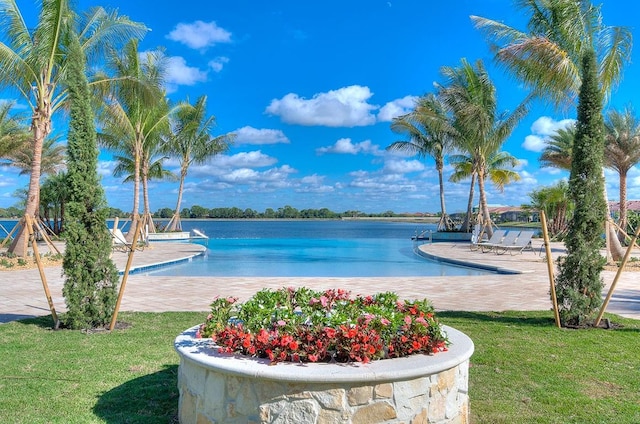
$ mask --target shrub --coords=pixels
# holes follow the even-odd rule
[[[426,300],[402,301],[392,292],[381,293],[371,296],[357,296],[352,298],[347,290],[314,291],[307,288],[284,288],[276,291],[263,289],[243,304],[237,304],[237,298],[216,298],[211,305],[212,309],[206,320],[199,328],[197,337],[211,337],[221,352],[242,354],[255,357],[268,358],[273,362],[289,361],[298,362],[368,362],[372,360],[407,356],[413,354],[431,354],[446,350],[447,341],[434,314],[433,306]]]

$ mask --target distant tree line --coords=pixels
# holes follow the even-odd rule
[[[345,217],[412,217],[416,215],[404,213],[396,213],[392,211],[387,211],[380,213],[367,213],[355,210],[349,210],[342,212],[334,212],[327,208],[315,209],[298,209],[288,205],[277,209],[267,208],[262,213],[250,208],[242,209],[237,207],[209,208],[197,205],[188,208],[182,208],[180,214],[181,218],[187,218],[235,219],[337,219]],[[24,208],[12,206],[8,208],[0,208],[0,218],[9,219],[16,219],[24,215]],[[118,208],[108,207],[108,216],[112,218],[120,218],[127,219],[131,217],[131,212],[124,211]],[[158,219],[170,219],[174,214],[174,209],[166,207],[157,210],[152,217]],[[427,213],[422,216],[439,216],[436,213],[432,214]]]
[[[411,215],[403,214],[397,214],[392,211],[388,211],[381,213],[366,213],[350,210],[342,212],[336,212],[332,211],[327,208],[315,209],[305,209],[299,210],[291,206],[287,205],[278,209],[268,208],[261,212],[248,208],[243,210],[237,207],[232,207],[214,208],[210,209],[197,205],[195,205],[190,208],[183,208],[180,214],[182,218],[190,218],[233,219],[338,219],[344,217],[406,217]],[[161,208],[153,214],[154,218],[162,218],[167,219],[172,217],[174,211],[169,208]]]

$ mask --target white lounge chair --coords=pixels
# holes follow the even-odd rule
[[[484,254],[486,248],[488,252],[496,245],[500,243],[507,233],[506,230],[495,230],[489,240],[477,243]]]
[[[485,241],[483,242],[487,242],[486,235],[483,230],[481,224],[475,224],[471,236],[470,245],[470,249],[473,250],[477,250],[479,247],[479,243]]]
[[[498,243],[492,247],[492,251],[497,254],[502,254],[506,252],[510,248],[515,245],[517,240],[520,235],[520,231],[512,230],[507,233],[500,243]]]
[[[527,249],[533,250],[531,241],[535,231],[526,230],[521,232],[513,244],[508,246],[503,246],[498,249],[504,249],[502,253],[509,251],[512,255],[515,253],[521,253]]]
[[[115,251],[121,251],[126,252],[131,250],[132,244],[126,240],[126,238],[120,229],[116,228],[117,229],[111,229],[109,230],[111,234],[112,238],[113,247],[111,248]]]

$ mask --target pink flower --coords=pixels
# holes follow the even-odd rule
[[[383,317],[380,321],[382,325],[387,326],[391,323],[388,319],[384,318]]]
[[[410,325],[412,321],[411,317],[407,315],[408,316],[405,316],[404,320],[405,324]]]

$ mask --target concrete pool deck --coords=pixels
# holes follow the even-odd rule
[[[438,243],[421,245],[422,252],[442,261],[452,260],[480,266],[500,268],[515,273],[493,273],[481,276],[461,277],[268,277],[164,277],[145,275],[144,269],[175,261],[184,261],[203,253],[204,247],[196,244],[182,243],[154,243],[143,251],[134,252],[133,266],[139,271],[129,275],[120,311],[156,312],[175,311],[207,311],[214,296],[237,296],[243,301],[262,288],[278,288],[286,286],[305,286],[315,289],[342,288],[365,294],[392,290],[405,298],[429,298],[437,310],[483,311],[528,310],[550,310],[548,266],[540,254],[542,240],[536,239],[532,250],[513,255],[509,254],[499,255],[469,250],[469,243]],[[50,314],[38,269],[0,271],[0,323],[25,318]],[[640,272],[623,272],[607,310],[625,317],[640,319]],[[61,275],[61,266],[44,268],[56,312],[64,312],[65,306],[62,290],[64,280]],[[119,270],[125,269],[127,253],[114,252],[113,258]],[[605,270],[602,275],[605,283],[604,296],[617,273]],[[553,258],[564,253],[564,246],[560,243],[551,243]]]

